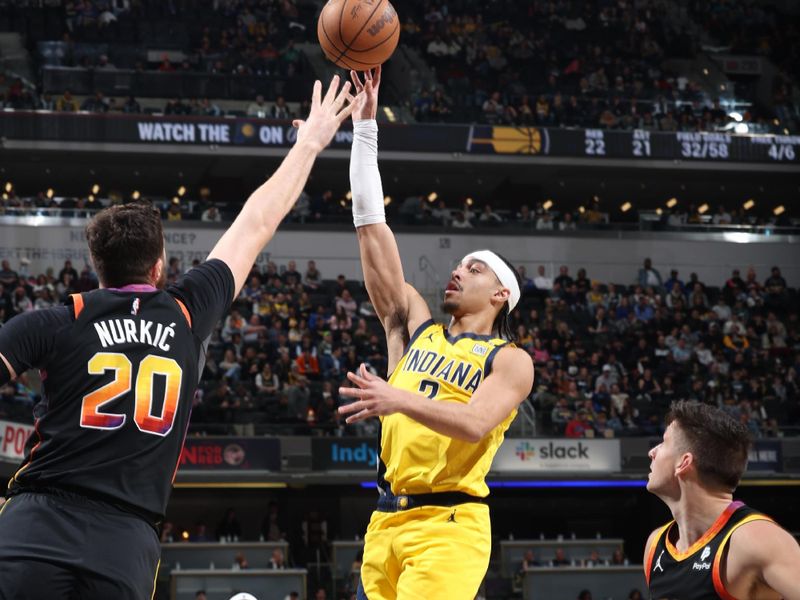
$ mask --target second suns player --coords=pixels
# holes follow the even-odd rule
[[[339,390],[355,401],[338,409],[351,423],[373,417],[381,417],[378,500],[366,532],[358,599],[474,599],[487,569],[491,547],[491,530],[485,477],[518,406],[531,391],[534,373],[530,355],[512,344],[507,317],[520,298],[519,277],[505,259],[487,249],[469,253],[453,268],[441,306],[452,318],[447,326],[433,322],[429,307],[417,291],[405,282],[398,247],[385,219],[382,186],[377,163],[377,125],[375,120],[381,67],[360,77],[350,72],[357,91],[364,91],[365,103],[353,111],[354,131],[350,170],[354,217],[367,291],[387,334],[389,382],[368,372],[365,366],[347,376],[355,386]]]

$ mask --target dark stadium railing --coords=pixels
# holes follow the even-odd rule
[[[200,72],[174,72],[142,71],[126,69],[89,69],[78,67],[48,67],[43,68],[43,92],[58,96],[68,89],[73,95],[90,95],[100,91],[109,96],[200,98],[252,100],[259,94],[271,99],[281,95],[289,101],[297,102],[306,99],[312,82],[310,78],[302,75],[290,78],[273,75],[242,75],[212,74]]]
[[[581,232],[616,231],[637,231],[699,233],[739,233],[771,236],[800,234],[800,219],[791,219],[788,225],[777,225],[768,223],[744,224],[713,224],[710,214],[703,222],[672,225],[666,221],[668,215],[658,216],[651,210],[639,211],[637,221],[616,221],[613,213],[607,215],[610,221],[601,223],[574,222],[574,228],[560,230],[558,221],[554,221],[552,229],[538,229],[535,222],[521,222],[506,210],[499,209],[494,212],[506,219],[495,224],[485,225],[473,218],[473,228],[464,230],[441,225],[432,219],[422,220],[409,226],[416,229],[428,230],[432,233],[445,230],[472,233],[516,233],[525,232],[548,235],[575,235]],[[96,199],[80,207],[40,206],[4,206],[4,200],[0,200],[0,217],[27,219],[31,217],[53,219],[52,224],[64,224],[55,221],[73,219],[88,220],[110,203],[109,199]],[[326,215],[318,221],[306,220],[290,215],[284,225],[290,228],[321,228],[334,224],[351,223],[350,215],[344,213],[340,215]],[[237,214],[238,206],[218,207],[222,219],[215,223],[219,225],[230,224]],[[195,224],[202,222],[200,208],[190,212],[182,213],[180,221]],[[171,202],[168,198],[150,200],[165,211]],[[24,204],[33,204],[38,200],[32,197],[15,199]],[[553,212],[556,217],[563,213]],[[194,206],[200,203],[191,200]],[[185,200],[184,206],[191,203]],[[64,201],[60,198],[53,202]],[[459,208],[452,208],[455,213]]]

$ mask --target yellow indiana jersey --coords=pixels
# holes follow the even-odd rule
[[[484,498],[489,492],[484,480],[495,454],[503,440],[503,435],[516,414],[516,410],[481,440],[475,444],[442,435],[402,414],[395,414],[382,418],[379,474],[389,485],[394,495],[454,491],[459,491]],[[505,340],[488,336],[465,334],[450,336],[444,326],[430,320],[421,325],[412,337],[406,351],[389,379],[389,383],[397,388],[425,395],[433,401],[468,403],[481,382],[489,375],[493,359],[500,348],[508,344]]]

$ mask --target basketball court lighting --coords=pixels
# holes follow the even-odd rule
[[[431,203],[437,200],[438,198],[438,193],[436,192],[431,192],[427,197],[428,202],[432,202]]]
[[[586,208],[582,205],[580,206],[579,206],[578,210],[580,214],[584,214],[586,210]]]
[[[388,196],[388,195],[384,197],[384,206],[388,206],[391,204],[392,200],[391,196]]]
[[[389,106],[385,106],[383,110],[386,117],[389,122],[396,122],[396,116],[392,109]]]
[[[352,200],[352,191],[350,190],[349,189],[345,195],[345,198],[348,200]]]
[[[172,200],[172,203],[177,205],[178,203],[179,205],[180,201],[179,197],[175,196]]]
[[[95,200],[95,196],[92,194],[91,193],[88,197],[89,202],[94,202]]]
[[[92,194],[98,194],[100,190],[100,188],[99,184],[95,183],[92,187],[91,190]]]
[[[703,214],[705,213],[709,210],[709,206],[707,203],[703,203],[703,204],[699,206],[697,210],[699,214]]]
[[[177,193],[177,194],[180,198],[181,197],[186,194],[186,187],[183,185],[182,185],[178,188]]]
[[[5,184],[5,192],[10,193],[13,189],[13,185],[10,181]]]
[[[632,208],[632,204],[627,201],[620,206],[620,210],[623,212],[627,212],[628,211]]]
[[[469,196],[466,200],[467,207],[468,206],[472,206],[474,203],[473,199],[470,197]]]
[[[341,199],[340,201],[340,205],[342,208],[346,208],[346,201],[345,199]]]
[[[780,205],[773,209],[773,213],[775,216],[779,216],[785,212],[785,208],[784,205]]]
[[[749,210],[755,205],[755,201],[751,198],[744,202],[743,206],[744,210]]]
[[[133,200],[138,200],[140,197],[141,196],[139,191],[135,189],[131,195],[131,196]]]
[[[553,206],[554,204],[553,200],[548,198],[542,205],[544,209],[549,211]]]
[[[54,192],[53,188],[48,188],[46,192],[46,196],[48,199],[52,199],[54,195]]]
[[[672,208],[677,205],[678,201],[677,198],[674,197],[669,199],[666,203],[667,208]]]
[[[663,214],[663,209],[661,209],[660,207],[655,210],[656,214],[660,216]]]

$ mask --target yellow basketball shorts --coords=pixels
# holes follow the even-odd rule
[[[477,503],[466,503],[450,507],[440,506],[423,506],[400,512],[373,512],[365,537],[365,544],[361,573],[362,592],[357,597],[372,600],[474,600],[488,567],[491,548],[491,531],[488,505]]]

